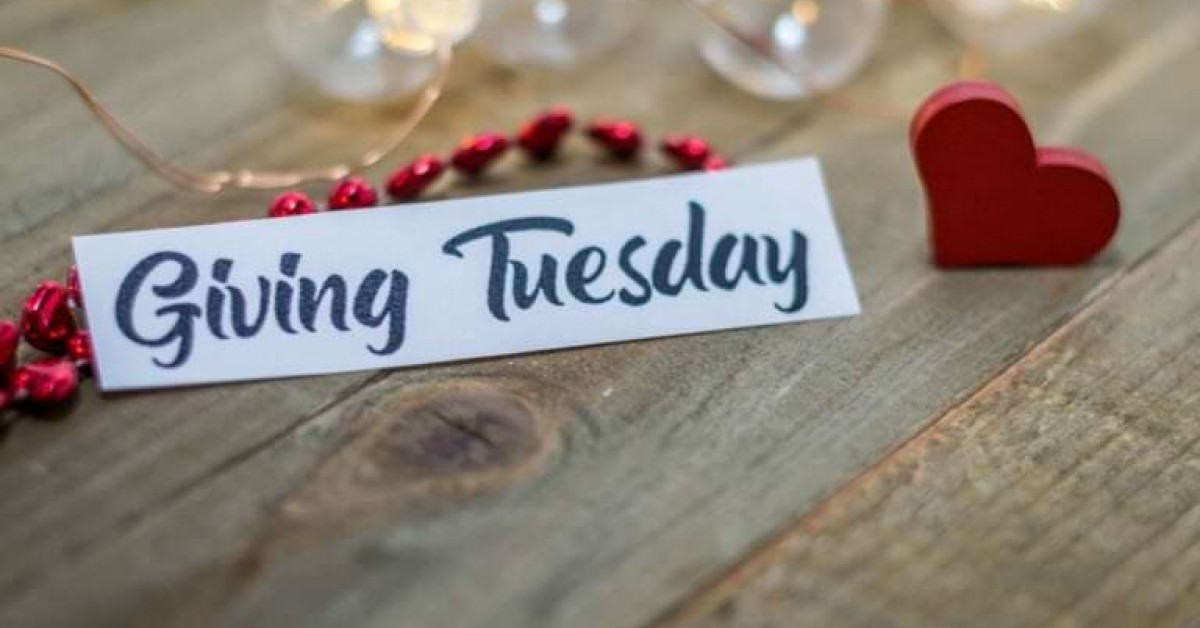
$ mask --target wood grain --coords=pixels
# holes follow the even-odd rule
[[[662,625],[727,626],[1194,626],[1200,619],[1200,330],[1200,294],[1196,289],[1200,259],[1200,224],[1194,225],[1160,254],[1142,264],[1043,343],[886,460],[838,492],[736,574]]]
[[[1119,12],[1042,58],[998,67],[995,75],[1022,98],[1039,133],[1088,149],[1106,160],[1124,191],[1127,213],[1116,250],[1087,268],[1046,271],[936,272],[926,263],[920,194],[905,146],[906,120],[870,116],[846,107],[763,103],[732,91],[707,72],[691,50],[696,24],[673,3],[646,3],[647,27],[618,54],[574,75],[537,78],[465,60],[446,100],[414,140],[413,151],[444,147],[471,130],[512,127],[539,106],[562,101],[588,114],[610,113],[642,120],[651,132],[697,131],[743,162],[820,152],[867,314],[858,319],[644,342],[436,367],[102,398],[88,392],[68,422],[20,425],[1,450],[0,624],[26,626],[479,626],[637,626],[669,610],[847,480],[985,385],[1140,262],[1196,217],[1200,135],[1195,115],[1200,18],[1190,0],[1153,0]],[[350,108],[299,97],[262,38],[257,3],[194,0],[172,3],[11,0],[0,5],[0,37],[61,59],[90,77],[117,108],[172,155],[192,163],[315,163],[367,146],[389,110]],[[260,215],[266,199],[245,193],[215,200],[174,194],[116,153],[52,80],[5,66],[3,77],[21,96],[0,98],[0,165],[6,260],[0,271],[0,303],[15,304],[32,281],[66,268],[68,234],[238,219]],[[843,98],[908,108],[953,74],[959,50],[917,5],[898,4],[883,52]],[[650,175],[662,169],[654,160],[638,168],[598,167],[578,142],[561,168],[506,165],[496,179],[463,191],[475,193]]]

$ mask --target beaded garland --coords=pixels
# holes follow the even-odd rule
[[[21,409],[29,416],[40,417],[67,406],[74,398],[82,378],[91,375],[92,349],[88,331],[83,328],[84,310],[77,271],[72,265],[64,282],[42,281],[25,301],[19,323],[0,319],[0,431],[9,427],[17,415],[8,410]],[[390,174],[383,189],[396,202],[414,201],[451,169],[466,178],[480,177],[515,145],[534,161],[548,161],[557,155],[560,145],[575,125],[575,115],[565,107],[554,107],[527,121],[513,137],[497,133],[482,133],[463,140],[446,160],[435,155],[422,155]],[[329,194],[327,204],[323,209],[306,194],[296,191],[283,192],[272,201],[267,216],[279,218],[329,211],[360,209],[377,206],[380,196],[375,187],[361,177],[352,176],[335,183]],[[638,158],[644,145],[642,132],[634,122],[602,117],[587,125],[585,135],[613,159],[626,161]],[[669,135],[658,146],[663,155],[681,171],[721,170],[729,166],[703,139],[688,135]],[[20,340],[43,355],[18,365]]]
[[[513,138],[499,133],[482,133],[463,140],[447,159],[434,155],[423,155],[395,171],[388,177],[384,188],[391,199],[397,202],[409,202],[417,199],[450,169],[467,178],[480,177],[515,145],[534,161],[546,161],[555,157],[562,142],[575,125],[575,117],[568,108],[555,106],[524,124]],[[625,120],[599,118],[586,127],[586,136],[615,160],[634,160],[642,150],[644,142],[642,133],[636,124]],[[726,161],[714,153],[710,145],[701,138],[689,135],[669,135],[658,145],[663,155],[682,171],[718,170],[728,167]],[[331,190],[325,208],[332,211],[373,207],[379,203],[379,192],[362,177],[349,177],[337,183]],[[270,217],[284,217],[314,213],[322,210],[313,199],[301,192],[290,191],[276,197],[268,212]]]

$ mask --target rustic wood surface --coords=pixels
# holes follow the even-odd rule
[[[469,56],[458,67],[447,98],[413,141],[412,151],[439,148],[480,128],[511,128],[539,106],[556,103],[639,119],[650,132],[699,132],[740,162],[820,154],[866,312],[857,319],[703,335],[416,369],[103,397],[89,390],[64,422],[19,424],[0,449],[0,626],[362,626],[469,627],[704,625],[759,626],[1194,626],[1200,619],[1200,321],[1200,70],[1200,6],[1192,0],[1128,0],[1077,36],[988,70],[1021,98],[1041,138],[1088,149],[1107,162],[1122,189],[1126,212],[1116,247],[1097,262],[1078,269],[938,272],[927,263],[920,194],[906,145],[905,111],[956,73],[961,50],[917,2],[897,3],[881,50],[864,75],[831,101],[802,104],[764,103],[729,89],[702,66],[691,43],[701,25],[673,2],[644,0],[647,23],[620,53],[566,77],[514,73]],[[51,56],[83,74],[129,122],[178,160],[199,164],[316,164],[363,149],[395,112],[338,105],[308,97],[270,53],[259,3],[238,0],[0,0],[0,41]],[[67,268],[69,235],[261,216],[267,197],[249,193],[209,199],[174,192],[117,151],[54,77],[0,64],[1,315],[11,316],[33,282]],[[598,166],[580,141],[562,165],[543,169],[509,160],[493,180],[454,193],[473,194],[655,175],[661,166]]]

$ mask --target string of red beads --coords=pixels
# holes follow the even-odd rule
[[[564,107],[553,107],[527,121],[512,138],[500,133],[486,132],[465,138],[446,159],[430,154],[423,155],[388,175],[384,189],[394,202],[407,202],[417,200],[451,169],[467,179],[481,177],[515,146],[524,152],[529,159],[540,162],[553,159],[575,124],[574,112]],[[600,117],[585,127],[584,134],[612,159],[620,161],[634,160],[640,156],[645,143],[640,128],[631,121]],[[718,155],[704,139],[690,135],[668,135],[659,146],[660,153],[680,171],[709,171],[727,168],[729,164]],[[360,177],[350,177],[336,183],[330,193],[326,206],[329,211],[369,208],[378,205],[379,196],[374,187]],[[269,208],[269,217],[284,217],[309,214],[321,211],[316,202],[302,192],[288,191],[276,197]]]

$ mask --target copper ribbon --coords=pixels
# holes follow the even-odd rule
[[[396,131],[385,144],[362,155],[354,161],[314,169],[268,171],[247,169],[206,171],[175,165],[141,139],[100,103],[95,93],[80,79],[61,65],[42,57],[15,48],[0,46],[0,58],[5,58],[51,71],[68,83],[110,135],[152,171],[179,188],[204,193],[215,194],[228,189],[280,189],[314,181],[329,181],[341,179],[356,171],[375,165],[392,153],[403,143],[426,116],[440,97],[448,78],[453,56],[452,46],[448,42],[437,46],[435,53],[438,65],[435,75],[422,90],[413,106],[399,123]]]

